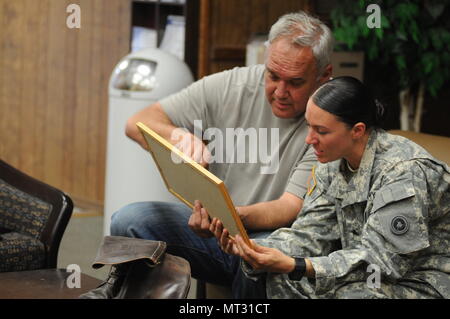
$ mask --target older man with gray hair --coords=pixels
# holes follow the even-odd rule
[[[272,27],[270,31],[265,65],[236,68],[205,77],[180,92],[163,99],[138,113],[128,120],[126,134],[145,148],[145,142],[136,127],[136,122],[142,122],[175,145],[180,146],[181,139],[192,141],[183,145],[183,151],[224,181],[245,227],[252,238],[265,236],[275,229],[292,224],[301,209],[311,168],[316,160],[312,150],[304,141],[307,134],[307,127],[304,117],[307,101],[312,93],[331,76],[330,56],[333,48],[333,39],[329,28],[319,20],[304,12],[283,15]],[[168,252],[185,258],[190,262],[193,277],[204,281],[222,285],[243,285],[245,281],[237,275],[239,268],[237,259],[223,252],[209,229],[210,219],[198,202],[193,211],[183,204],[159,202],[143,202],[126,205],[112,216],[111,235],[165,241],[168,245]],[[279,145],[266,145],[278,159],[278,169],[268,174],[261,173],[262,161],[238,163],[224,156],[224,162],[207,162],[211,152],[199,136],[195,135],[194,121],[201,123],[203,131],[210,128],[221,131],[224,138],[227,129],[275,129]],[[98,293],[113,296],[126,269],[116,269],[109,285],[104,285]],[[238,144],[222,141],[223,145],[232,145],[235,149],[225,151],[236,155],[240,150]],[[185,128],[184,137],[173,133],[178,128]],[[248,159],[253,154],[246,154]]]

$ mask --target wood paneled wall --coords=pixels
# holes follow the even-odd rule
[[[104,197],[105,161],[108,101],[108,81],[113,68],[119,59],[129,52],[131,24],[131,0],[0,0],[0,158],[30,175],[67,192],[76,200],[101,205]],[[310,10],[310,0],[201,0],[200,25],[199,77],[238,65],[243,65],[245,61],[245,46],[252,34],[258,32],[266,32],[281,14],[301,9]],[[77,3],[81,8],[81,29],[69,29],[66,24],[68,4]]]
[[[283,14],[300,10],[311,12],[312,6],[310,0],[230,0],[202,0],[201,5],[203,12],[202,16],[207,18],[200,29],[200,48],[199,75],[200,77],[237,66],[245,65],[245,55],[246,45],[254,33],[268,33],[272,24]]]
[[[0,0],[0,158],[30,175],[67,192],[74,198],[93,203],[102,204],[104,196],[105,162],[109,76],[118,60],[129,52],[130,36],[130,0]],[[65,23],[70,13],[65,12],[71,2],[81,6],[81,29],[69,29]]]

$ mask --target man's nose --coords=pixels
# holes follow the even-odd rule
[[[284,98],[288,96],[288,94],[287,85],[285,81],[279,81],[277,84],[277,86],[275,92],[276,97],[280,98]]]

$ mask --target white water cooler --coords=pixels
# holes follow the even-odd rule
[[[122,207],[130,203],[142,201],[159,201],[180,202],[173,195],[168,192],[156,166],[150,154],[125,135],[125,126],[128,118],[142,109],[171,94],[179,91],[194,81],[192,75],[186,64],[174,56],[158,49],[152,48],[131,53],[119,61],[111,76],[109,84],[109,107],[107,140],[105,193],[104,212],[104,235],[109,235],[111,218],[112,214]]]

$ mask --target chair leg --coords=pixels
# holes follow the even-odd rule
[[[206,283],[203,281],[197,280],[196,293],[196,299],[206,299]]]

